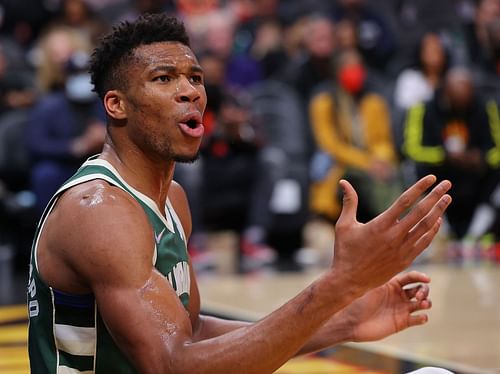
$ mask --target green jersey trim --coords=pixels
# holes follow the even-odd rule
[[[81,168],[88,166],[99,166],[103,167],[108,170],[128,189],[148,206],[165,225],[169,231],[173,233],[175,232],[172,221],[173,219],[177,221],[176,223],[180,233],[184,241],[186,240],[184,230],[168,198],[166,205],[168,208],[170,214],[166,214],[166,217],[162,215],[156,203],[149,197],[141,192],[137,190],[126,182],[118,172],[110,163],[105,160],[101,159],[89,159],[83,164]]]

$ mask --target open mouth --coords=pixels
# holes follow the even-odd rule
[[[180,121],[179,125],[182,131],[187,135],[193,137],[201,137],[204,131],[204,127],[202,123],[202,118],[200,114],[196,113],[187,115]]]
[[[191,129],[195,129],[198,125],[198,121],[194,119],[188,119],[190,120],[186,121],[186,125]]]

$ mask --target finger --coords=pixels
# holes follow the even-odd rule
[[[452,198],[448,195],[444,195],[439,201],[432,209],[430,213],[408,232],[404,241],[406,245],[410,245],[418,240],[430,230],[434,227],[435,223],[441,218],[444,212],[451,202]]]
[[[432,208],[431,212],[407,233],[405,240],[406,244],[410,244],[418,240],[423,235],[431,229],[438,220],[444,213],[444,212],[451,202],[452,198],[448,195],[444,195],[436,205]]]
[[[402,214],[413,205],[422,194],[435,183],[436,179],[435,175],[429,175],[422,178],[408,189],[383,213],[376,218],[375,219],[382,228],[386,228],[391,226],[396,223]]]
[[[410,315],[408,318],[408,325],[409,327],[421,325],[425,324],[428,320],[428,318],[427,314],[418,314],[414,315]]]
[[[407,298],[410,300],[414,298],[417,300],[415,301],[421,301],[427,298],[429,294],[430,290],[428,286],[429,285],[425,285],[419,284],[420,285],[415,285],[411,287],[404,289]]]
[[[422,301],[428,298],[430,291],[430,289],[428,285],[421,285],[418,290],[415,296],[416,300],[418,301]]]
[[[343,197],[343,204],[341,213],[339,217],[337,225],[343,223],[356,222],[356,217],[358,202],[358,197],[356,192],[352,185],[347,181],[342,179],[339,183],[344,192]]]
[[[415,285],[417,286],[413,286],[410,288],[404,289],[404,292],[407,298],[408,299],[410,300],[414,298],[416,295],[418,291],[420,286]]]
[[[414,270],[406,273],[402,273],[395,276],[395,279],[403,286],[413,283],[421,282],[422,283],[430,283],[431,279],[430,278],[427,274],[417,271]]]
[[[429,299],[424,299],[426,300],[418,301],[412,301],[409,307],[409,313],[413,313],[417,311],[423,310],[427,310],[431,308],[432,308],[432,301]]]
[[[402,232],[406,232],[412,228],[418,223],[425,217],[429,215],[427,214],[434,209],[438,205],[442,204],[443,197],[450,195],[445,195],[447,191],[451,188],[451,183],[446,180],[440,183],[423,199],[398,223],[399,229]],[[451,202],[451,197],[447,197],[445,201]],[[444,209],[448,206],[445,204]],[[441,215],[445,210],[441,211]]]
[[[411,252],[414,259],[427,248],[430,244],[439,230],[441,226],[443,218],[439,217],[432,228],[419,238],[413,245]],[[407,247],[404,244],[403,247]]]

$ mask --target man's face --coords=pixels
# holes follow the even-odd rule
[[[125,72],[128,82],[125,94],[128,136],[143,152],[154,158],[184,162],[190,162],[196,160],[204,129],[202,122],[202,116],[207,102],[203,79],[203,74],[196,58],[190,48],[178,42],[159,42],[136,48]]]

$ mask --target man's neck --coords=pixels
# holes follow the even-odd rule
[[[175,161],[156,161],[149,158],[143,153],[136,149],[129,150],[124,150],[114,144],[108,135],[105,142],[102,153],[99,157],[109,162],[126,181],[126,182],[139,191],[151,198],[157,205],[160,211],[164,214],[165,206],[173,176]]]

